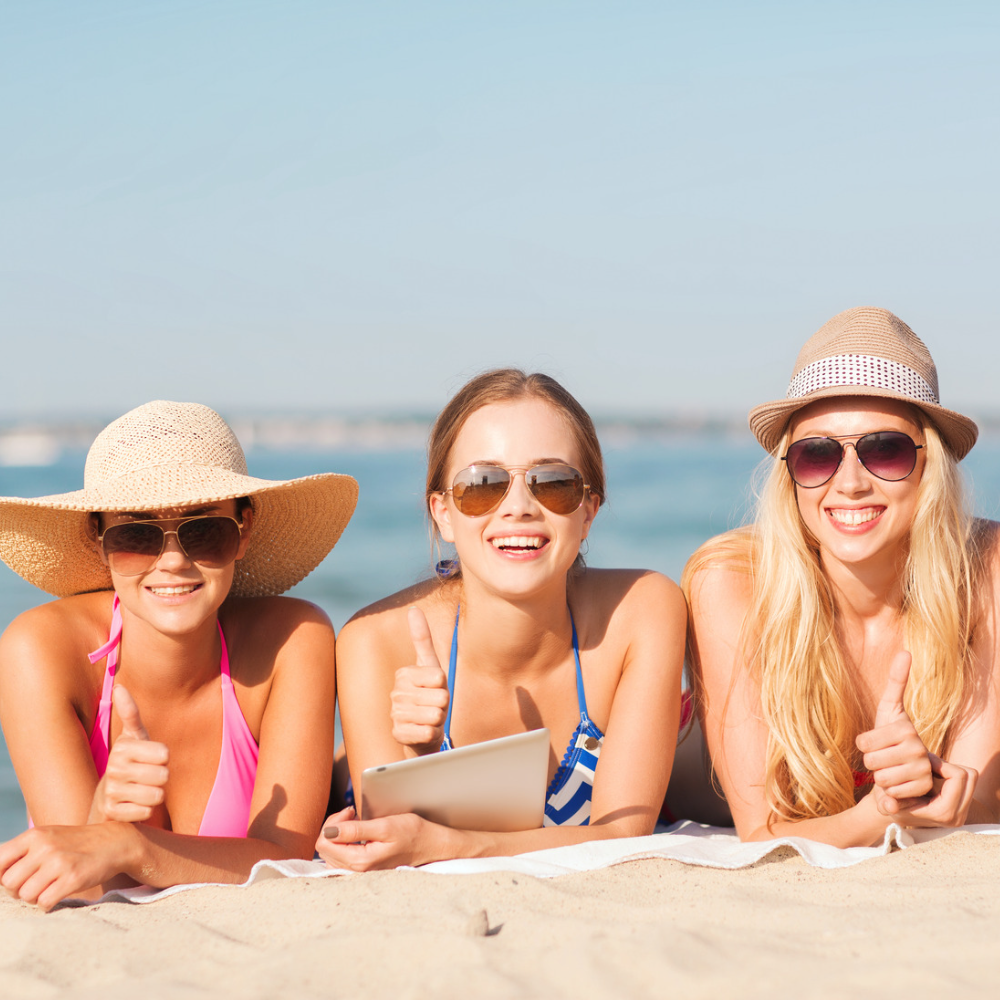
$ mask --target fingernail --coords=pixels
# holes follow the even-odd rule
[[[323,836],[330,840],[335,840],[339,835],[339,826],[328,826],[323,829]]]

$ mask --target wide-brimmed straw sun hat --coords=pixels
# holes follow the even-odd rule
[[[309,574],[334,547],[355,509],[359,486],[351,476],[327,473],[282,482],[248,476],[245,455],[233,431],[216,412],[201,404],[157,401],[142,405],[111,423],[98,435],[87,456],[83,490],[38,498],[0,497],[0,556],[15,572],[43,590],[60,597],[112,588],[111,575],[87,533],[88,512],[140,511],[205,504],[249,495],[254,513],[250,544],[243,558],[236,563],[231,595],[262,596],[282,593]]]
[[[806,342],[797,358],[785,399],[757,405],[749,413],[750,428],[764,448],[775,454],[786,425],[794,412],[814,401],[837,396],[869,396],[901,400],[919,408],[930,418],[957,459],[963,458],[974,445],[978,435],[978,427],[972,419],[940,405],[936,367],[926,346],[904,322],[887,310],[873,307],[856,307],[837,314]]]

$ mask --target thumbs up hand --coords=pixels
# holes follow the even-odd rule
[[[149,736],[142,722],[138,707],[128,690],[119,684],[113,689],[112,696],[113,705],[122,722],[122,729],[119,739],[123,738],[149,742]]]
[[[447,676],[436,655],[425,616],[419,608],[411,607],[408,612],[408,625],[415,652],[415,664],[397,669],[395,677],[395,684],[391,694],[392,736],[400,745],[412,747],[421,755],[439,750],[444,737],[444,727],[449,701]]]
[[[920,805],[935,790],[932,759],[904,708],[904,694],[911,666],[911,655],[904,650],[892,660],[886,685],[876,710],[873,728],[857,737],[856,744],[863,754],[864,765],[872,774],[877,807],[883,815],[892,816]]]
[[[141,719],[137,705],[129,692],[120,684],[113,689],[113,705],[122,722],[122,729],[110,752],[106,770],[95,791],[89,822],[111,820],[125,822],[143,822],[150,819],[155,809],[164,801],[166,784],[169,776],[167,765],[169,753],[165,744],[151,741]]]

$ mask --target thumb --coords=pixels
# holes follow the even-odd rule
[[[907,651],[902,651],[894,657],[890,667],[886,685],[878,705],[875,718],[874,728],[891,723],[902,716],[906,715],[903,701],[905,689],[908,681],[911,665],[911,656]]]
[[[424,614],[419,608],[411,607],[408,612],[408,624],[411,638],[416,654],[416,665],[421,666],[431,666],[441,670],[441,666],[433,646],[429,628]]]
[[[126,688],[120,685],[116,685],[113,690],[112,697],[114,707],[122,721],[122,737],[141,740],[149,740],[149,736],[142,722],[139,710],[133,698]]]

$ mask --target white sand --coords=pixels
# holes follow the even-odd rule
[[[44,914],[9,897],[0,898],[0,997],[184,998],[359,997],[425,998],[564,997],[580,1000],[619,997],[850,997],[998,997],[1000,991],[1000,837],[959,834],[834,871],[811,868],[788,849],[744,870],[726,871],[661,860],[637,861],[590,873],[543,879],[509,874],[463,875],[388,872],[338,878],[264,881],[244,889],[200,888],[142,906],[114,903]]]

